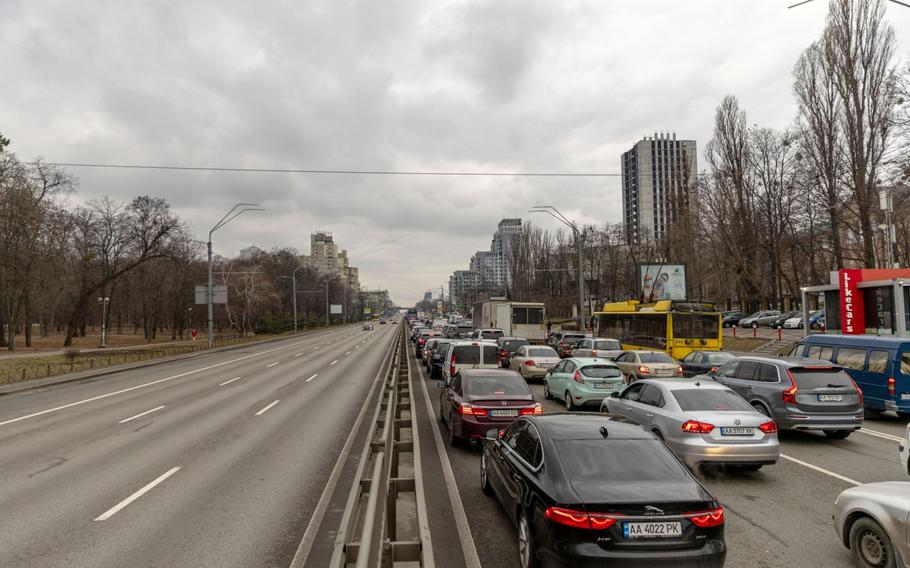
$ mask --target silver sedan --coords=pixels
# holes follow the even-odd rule
[[[910,544],[905,526],[910,514],[910,482],[881,482],[865,484],[845,490],[835,500],[833,517],[835,530],[842,543],[853,552],[859,566],[870,566],[893,568],[910,568]]]
[[[626,387],[621,393],[614,393],[602,403],[602,411],[627,417],[655,433],[682,460],[693,468],[704,463],[730,464],[754,471],[778,461],[780,452],[776,423],[757,411],[733,390],[712,381],[691,379],[644,379]]]

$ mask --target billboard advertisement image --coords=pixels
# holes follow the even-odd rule
[[[661,300],[685,300],[687,296],[686,289],[686,274],[684,265],[659,264],[641,264],[639,273],[642,296],[642,301],[646,303],[655,302]]]

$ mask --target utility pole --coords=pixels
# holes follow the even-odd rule
[[[207,244],[207,287],[206,291],[208,319],[207,339],[209,349],[213,346],[213,255],[212,237],[213,233],[227,224],[238,216],[248,211],[265,211],[265,209],[257,208],[258,204],[238,203],[233,206],[228,212],[209,232]]]
[[[548,205],[535,206],[528,212],[533,213],[547,213],[566,226],[571,229],[574,235],[577,257],[578,305],[578,321],[579,329],[582,333],[586,333],[586,319],[584,305],[584,284],[583,261],[583,247],[581,231],[577,227],[576,223],[569,221],[559,210],[552,206]]]
[[[101,340],[100,347],[107,347],[106,338],[107,340],[106,325],[106,315],[107,307],[109,303],[110,299],[109,297],[98,297],[97,299],[98,303],[102,305],[102,321]]]
[[[298,334],[298,312],[296,296],[297,295],[296,284],[296,272],[305,266],[303,265],[298,265],[292,272],[291,276],[280,275],[278,278],[286,278],[292,280],[292,291],[293,297],[292,301],[293,309],[293,316],[294,320],[293,325],[294,334]]]

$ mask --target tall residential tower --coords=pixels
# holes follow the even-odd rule
[[[664,236],[675,219],[677,211],[688,206],[690,196],[694,191],[697,174],[697,149],[695,140],[677,140],[675,134],[656,134],[652,137],[646,137],[622,155],[623,205],[623,218],[627,241],[656,240]]]

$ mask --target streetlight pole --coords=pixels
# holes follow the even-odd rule
[[[209,232],[207,244],[207,287],[206,291],[208,320],[207,339],[209,348],[213,347],[213,266],[212,262],[213,258],[212,235],[213,233],[227,224],[238,216],[248,211],[265,211],[265,209],[257,208],[258,204],[242,203],[237,203],[228,212]]]
[[[306,265],[298,265],[292,272],[291,276],[279,276],[279,278],[288,278],[292,280],[293,306],[293,315],[294,319],[293,328],[295,336],[298,332],[298,312],[296,296],[297,295],[296,284],[296,272]]]
[[[106,327],[106,315],[107,307],[109,303],[110,299],[109,297],[98,297],[97,300],[102,306],[102,319],[101,342],[100,347],[107,347],[106,338],[107,340]]]
[[[559,210],[552,206],[548,205],[535,206],[528,212],[533,213],[547,213],[572,230],[574,236],[576,248],[577,260],[578,300],[578,319],[579,329],[582,333],[586,333],[586,319],[584,311],[584,285],[583,262],[583,248],[581,238],[581,233],[576,224],[568,220]]]
[[[330,326],[329,325],[329,288],[327,283],[317,285],[317,289],[313,290],[302,290],[298,292],[303,293],[318,293],[320,292],[319,288],[323,287],[325,288],[326,306],[326,327]]]

